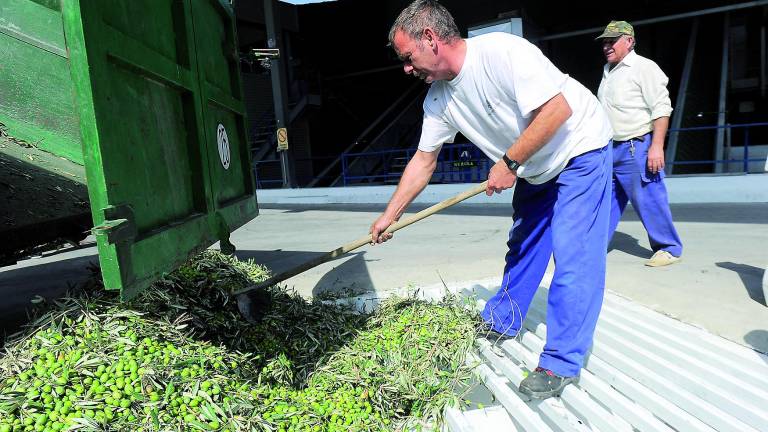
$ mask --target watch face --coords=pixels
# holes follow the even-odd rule
[[[503,159],[508,167],[509,169],[513,171],[517,169],[520,165],[521,164],[516,161],[511,159],[507,156],[505,155],[504,154]]]

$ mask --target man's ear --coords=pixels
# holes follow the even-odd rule
[[[426,28],[423,32],[423,38],[424,38],[426,42],[428,47],[433,48],[435,45],[437,41],[437,37],[434,31],[430,28]]]

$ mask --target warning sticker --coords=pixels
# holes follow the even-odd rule
[[[278,128],[277,131],[277,150],[280,151],[288,150],[288,144],[287,129],[285,128]]]

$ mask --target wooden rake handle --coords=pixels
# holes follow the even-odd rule
[[[361,247],[371,242],[371,236],[369,234],[308,261],[300,265],[275,275],[264,281],[257,284],[248,286],[233,293],[235,296],[270,286],[274,285],[301,273]],[[385,230],[385,233],[392,233],[438,212],[485,191],[487,186],[487,180],[455,196],[427,208],[413,215],[391,225]]]

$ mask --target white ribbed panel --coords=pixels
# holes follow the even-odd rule
[[[546,337],[546,291],[532,303],[523,331],[517,338],[493,346],[485,339],[478,339],[477,347],[480,357],[472,355],[470,362],[481,362],[474,372],[502,405],[470,412],[445,412],[449,432],[474,432],[482,424],[482,430],[501,430],[482,423],[489,410],[505,408],[519,431],[586,431],[731,432],[768,432],[768,356],[759,353],[609,293],[606,297],[596,331],[594,343],[577,384],[568,386],[560,397],[542,401],[530,400],[516,391],[526,372],[535,368]],[[479,309],[498,287],[483,281],[452,286],[450,291],[477,297]]]
[[[475,372],[481,381],[493,394],[519,426],[519,429],[528,432],[549,432],[553,430],[542,420],[540,416],[529,407],[507,384],[507,380],[498,375],[486,364],[473,354],[470,354],[466,362],[471,365],[476,365]]]
[[[447,408],[445,414],[445,420],[444,432],[480,432],[493,431],[518,432],[517,428],[511,419],[505,408],[501,406],[494,406],[486,408],[480,409],[475,409],[463,412],[455,408]]]

